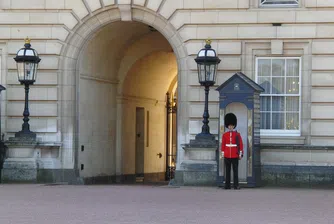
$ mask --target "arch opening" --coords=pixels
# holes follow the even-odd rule
[[[79,75],[78,80],[78,130],[79,136],[78,140],[79,150],[84,146],[84,151],[78,150],[78,164],[81,178],[89,178],[122,176],[123,180],[140,181],[162,181],[167,179],[168,156],[167,141],[169,132],[166,105],[166,92],[170,91],[170,87],[173,82],[174,96],[177,83],[178,65],[176,57],[170,44],[163,35],[148,25],[138,22],[126,22],[118,21],[109,24],[100,29],[87,43],[78,60],[78,69]]]

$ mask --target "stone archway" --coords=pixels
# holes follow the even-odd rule
[[[79,89],[79,72],[80,62],[79,58],[83,50],[88,43],[100,29],[111,23],[122,20],[122,9],[114,8],[108,10],[94,13],[83,20],[81,24],[74,29],[73,32],[67,39],[61,54],[61,65],[62,79],[60,80],[61,86],[61,103],[60,107],[61,113],[61,130],[63,142],[63,147],[71,150],[66,150],[62,158],[68,158],[64,163],[64,168],[79,168],[78,160],[79,154],[78,152],[80,147],[78,143],[78,136],[80,131],[78,128],[79,124],[78,103],[80,98]],[[153,12],[143,7],[130,8],[132,15],[132,21],[140,22],[151,26],[160,32],[167,40],[173,49],[177,59],[179,79],[178,83],[182,83],[181,76],[186,77],[186,51],[183,45],[183,41],[178,33],[169,22],[160,15]],[[122,175],[122,165],[118,161],[122,161],[121,140],[121,136],[116,136],[116,175]],[[121,107],[122,101],[117,99],[117,115],[122,113]],[[187,95],[181,91],[186,91],[186,88],[179,88],[179,96]],[[116,127],[120,130],[123,124],[117,121]],[[179,132],[179,136],[185,139],[186,133]],[[179,105],[183,103],[182,99],[179,99]],[[178,115],[186,118],[186,114],[182,115]],[[186,109],[186,104],[184,101],[184,106]],[[185,112],[188,110],[182,110]]]

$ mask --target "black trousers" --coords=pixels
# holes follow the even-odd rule
[[[224,158],[225,170],[226,171],[225,178],[225,188],[230,188],[231,176],[231,164],[233,168],[233,177],[234,187],[238,187],[239,186],[238,173],[238,168],[239,158]]]

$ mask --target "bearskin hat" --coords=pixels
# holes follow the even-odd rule
[[[229,125],[232,125],[236,127],[237,125],[237,120],[236,116],[232,113],[228,113],[227,115],[226,113],[224,120],[225,126],[227,129]]]

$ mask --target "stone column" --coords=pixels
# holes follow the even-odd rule
[[[182,171],[177,171],[175,178],[175,184],[180,185],[205,185],[212,186],[216,184],[217,176],[217,167],[216,154],[217,146],[213,145],[196,145],[186,144],[183,146],[184,152],[184,158],[182,162],[180,167]]]
[[[123,100],[121,97],[117,98],[117,111],[116,118],[117,116],[116,125],[116,131],[117,129],[116,136],[116,157],[115,161],[116,169],[116,182],[120,183],[121,181],[123,165],[122,146],[122,137],[123,127],[122,129],[123,121],[122,123],[123,119],[122,113],[123,109]]]
[[[30,183],[44,182],[42,183],[62,182],[61,173],[60,175],[61,170],[60,153],[59,154],[61,143],[47,142],[41,142],[39,139],[35,140],[31,140],[15,138],[11,138],[5,143],[8,149],[7,157],[4,162],[1,176],[2,182],[13,183],[11,182]]]

